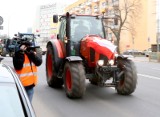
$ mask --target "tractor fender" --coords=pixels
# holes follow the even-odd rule
[[[118,55],[116,58],[117,60],[120,59],[127,59],[128,57],[122,55]]]
[[[47,43],[47,48],[49,44],[51,44],[56,53],[59,58],[64,58],[64,54],[62,50],[62,48],[60,42],[56,39],[54,40],[52,40]]]
[[[82,58],[79,56],[68,56],[70,57],[66,57],[66,60],[70,61],[68,62],[77,61],[82,61]]]
[[[62,48],[58,40],[55,39],[54,41],[49,41],[47,44],[47,49],[50,45],[51,46],[53,50],[54,58],[53,58],[55,62],[54,63],[55,67],[54,65],[56,73],[58,73],[59,69],[61,65],[61,63],[63,63],[64,58],[64,54],[62,50]]]

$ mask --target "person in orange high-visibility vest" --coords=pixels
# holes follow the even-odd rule
[[[38,56],[36,52],[32,50],[27,48],[28,46],[28,44],[23,44],[25,45],[21,45],[19,50],[16,53],[15,51],[15,56],[13,56],[13,64],[16,72],[19,77],[21,82],[25,89],[30,101],[32,101],[33,96],[34,92],[34,88],[37,83],[37,66],[40,66],[42,63],[42,58],[39,56]]]

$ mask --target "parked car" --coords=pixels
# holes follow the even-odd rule
[[[132,49],[128,49],[130,50],[126,50],[126,51],[122,53],[125,55],[142,55],[142,52],[137,50]]]
[[[4,38],[1,42],[2,49],[1,50],[1,54],[0,52],[1,56],[6,56],[7,53],[6,48],[6,43],[8,39],[7,37],[5,40]]]
[[[149,57],[149,54],[152,52],[151,48],[147,48],[149,49],[143,51],[143,55],[146,55],[144,56]]]
[[[1,94],[0,99],[0,117],[36,117],[34,110],[31,103],[30,102],[26,93],[23,86],[22,85],[16,73],[13,68],[2,63],[0,63],[0,96]],[[2,59],[1,57],[0,60]]]

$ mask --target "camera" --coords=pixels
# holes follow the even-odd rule
[[[35,35],[31,33],[18,33],[18,35],[16,35],[14,39],[16,42],[15,48],[15,52],[20,50],[22,48],[19,48],[23,45],[25,45],[26,49],[24,50],[28,52],[35,51],[36,51],[36,48],[40,48],[40,46],[37,46],[36,43],[35,39]]]

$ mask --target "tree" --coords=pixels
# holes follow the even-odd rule
[[[117,41],[116,43],[117,47],[117,51],[120,55],[120,46],[121,32],[124,30],[126,30],[130,32],[133,39],[136,34],[135,25],[136,22],[137,24],[137,19],[139,18],[141,9],[142,9],[141,6],[141,0],[118,0],[121,1],[118,5],[116,4],[114,4],[115,2],[114,0],[113,4],[113,15],[111,16],[110,17],[108,13],[108,17],[106,21],[105,20],[105,24],[107,24],[107,30],[110,29],[113,33],[114,34]],[[114,23],[114,25],[112,24],[113,25],[108,25],[108,21],[109,19],[113,19]],[[117,2],[119,1],[115,1]]]

